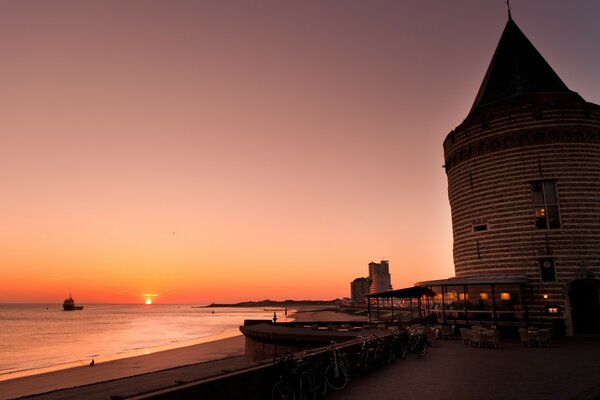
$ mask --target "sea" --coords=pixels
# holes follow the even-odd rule
[[[278,320],[283,321],[284,311],[260,308],[207,307],[190,305],[127,305],[93,304],[85,305],[83,310],[63,311],[60,304],[0,304],[0,381],[87,364],[93,359],[100,362],[129,357],[231,337],[240,334],[239,327],[247,319],[273,319],[273,313],[277,312]]]

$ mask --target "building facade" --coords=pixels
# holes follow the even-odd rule
[[[370,285],[371,283],[369,279],[364,277],[360,277],[362,278],[358,278],[351,282],[350,287],[351,285],[351,298],[352,302],[356,303],[361,304],[365,303],[365,296],[370,293]]]
[[[388,291],[392,290],[391,281],[391,276],[389,273],[389,261],[383,259],[380,263],[370,262],[369,267],[370,292],[370,294]]]
[[[490,283],[508,276],[524,278],[519,302],[526,305],[527,321],[564,325],[567,334],[600,333],[600,106],[587,102],[578,94],[569,89],[525,36],[510,16],[472,108],[463,122],[448,134],[443,144],[454,240],[453,249],[456,278],[490,277]],[[510,292],[499,290],[496,295],[498,303],[510,301]],[[489,291],[473,294],[478,302],[492,295]]]

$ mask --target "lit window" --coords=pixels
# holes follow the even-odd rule
[[[541,229],[556,229],[561,227],[555,180],[542,180],[532,182],[532,190],[534,206],[534,213],[536,228]]]

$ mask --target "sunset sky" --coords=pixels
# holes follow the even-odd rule
[[[467,116],[508,17],[504,0],[438,1],[122,1],[54,1],[0,0],[0,190],[0,302],[61,302],[71,291],[77,302],[143,303],[145,294],[153,294],[153,303],[201,303],[269,299],[328,299],[349,296],[349,281],[367,274],[367,263],[388,258],[394,288],[414,285],[415,281],[453,276],[451,220],[443,162],[442,139]],[[513,0],[512,17],[570,89],[600,104],[600,1]]]

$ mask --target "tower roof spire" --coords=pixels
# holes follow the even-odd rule
[[[506,0],[507,7],[508,13],[508,20],[511,21],[512,21],[511,11],[510,6],[510,0]]]
[[[509,17],[501,37],[472,107],[470,113],[490,104],[524,94],[541,93],[572,93],[543,57],[531,43],[511,18],[509,9]]]

